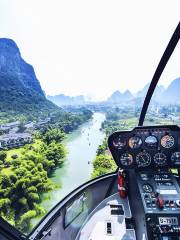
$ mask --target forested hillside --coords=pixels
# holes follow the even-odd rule
[[[42,90],[39,82],[36,77],[33,67],[24,61],[21,56],[20,52],[15,42],[10,39],[0,38],[0,94],[1,98],[0,105],[1,118],[5,117],[9,117],[15,115],[24,115],[28,117],[47,116],[52,112],[60,110],[57,106],[47,100]]]

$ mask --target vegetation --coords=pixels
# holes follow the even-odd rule
[[[111,108],[106,110],[106,119],[102,124],[102,130],[105,132],[106,136],[102,144],[98,147],[96,157],[94,161],[93,162],[93,167],[92,178],[111,172],[115,171],[117,168],[117,166],[114,161],[111,154],[108,149],[107,143],[107,139],[109,135],[116,131],[120,130],[124,130],[131,129],[137,125],[138,120],[136,116],[137,112],[133,112],[132,110],[126,109],[120,109],[117,107],[115,108]]]
[[[85,122],[91,118],[93,113],[89,110],[85,108],[79,108],[75,113],[71,112],[71,113],[66,111],[66,112],[62,113],[64,114],[57,112],[52,118],[52,124],[59,128],[66,133],[68,133],[78,128],[81,124]]]
[[[118,107],[114,108],[106,109],[106,119],[102,124],[102,130],[105,132],[106,136],[102,144],[98,147],[96,157],[94,161],[93,162],[93,167],[92,178],[111,172],[115,171],[117,168],[117,166],[114,161],[108,149],[107,143],[107,139],[109,135],[116,131],[120,130],[124,130],[131,129],[135,126],[136,126],[138,120],[136,116],[137,113],[130,110],[126,108],[127,109],[120,109]]]
[[[39,135],[39,139],[36,138],[34,143],[17,150],[17,154],[15,155],[16,150],[10,150],[12,155],[10,156],[8,152],[1,151],[0,154],[0,214],[2,217],[13,225],[24,231],[26,231],[29,227],[30,219],[36,216],[44,213],[44,209],[40,205],[40,197],[41,193],[51,190],[56,186],[50,181],[49,177],[53,169],[63,163],[66,152],[62,142],[65,135],[58,129],[51,129],[46,131],[45,135]]]
[[[16,71],[12,72],[8,72],[0,72],[0,93],[1,97],[0,106],[0,123],[9,121],[10,122],[14,121],[21,118],[29,121],[37,119],[39,117],[44,118],[57,111],[61,111],[61,109],[51,102],[46,99],[40,87],[37,87],[38,84],[34,78],[35,78],[33,71],[32,73],[28,71],[27,75],[23,72],[21,77]],[[31,80],[32,80],[31,84],[31,88],[25,85]],[[23,78],[23,83],[21,82]]]
[[[107,144],[107,138],[105,138],[102,144],[98,146],[96,157],[93,162],[93,169],[94,167],[91,177],[94,178],[103,175],[116,170],[117,168],[117,167],[108,149]]]
[[[70,114],[72,113],[64,113],[56,112],[51,121],[47,124],[39,127],[34,134],[34,142],[17,149],[13,149],[5,151],[0,151],[0,215],[11,224],[24,232],[28,232],[30,228],[30,220],[37,216],[42,215],[46,212],[41,206],[41,194],[51,190],[56,187],[50,179],[51,174],[56,167],[60,167],[63,163],[66,152],[63,142],[67,133],[73,130],[92,116],[92,112],[85,109],[80,109],[78,113]],[[24,119],[21,119],[21,123],[19,128],[19,132],[24,131]]]

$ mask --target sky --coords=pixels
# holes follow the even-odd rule
[[[73,96],[82,94],[91,97],[96,100],[102,100],[106,98],[115,90],[125,91],[127,89],[134,93],[141,89],[146,84],[151,80],[156,67],[179,21],[180,0],[125,0],[60,0],[0,0],[0,37],[12,38],[17,44],[25,61],[33,65],[38,79],[47,95],[64,94]],[[162,77],[161,83],[166,86],[174,79],[180,76],[180,70],[178,64],[180,53],[180,45],[178,48]]]

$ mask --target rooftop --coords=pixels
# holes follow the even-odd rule
[[[15,140],[21,138],[25,139],[28,138],[32,138],[30,134],[28,133],[15,133],[13,134],[5,134],[0,136],[0,141],[7,141],[13,139]]]

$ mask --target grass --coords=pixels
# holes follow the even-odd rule
[[[13,159],[10,157],[15,154],[16,154],[20,157],[24,149],[24,147],[19,148],[11,149],[7,151],[7,155],[6,159],[9,160]]]
[[[12,171],[11,167],[7,167],[9,168],[4,168],[1,170],[1,174],[4,175],[8,176],[12,175],[13,171]]]
[[[19,148],[11,149],[7,151],[7,155],[6,159],[8,160],[12,160],[11,156],[17,154],[19,158],[20,156],[21,158],[21,155],[25,152],[23,151],[27,151],[25,147],[26,146],[28,146],[26,145],[24,146]],[[33,148],[38,149],[39,149],[42,142],[41,140],[35,140],[35,142],[31,144],[28,144],[31,145]],[[29,154],[31,150],[28,150],[28,152]]]
[[[134,128],[136,125],[137,127],[138,121],[138,119],[134,117],[132,118],[119,120],[119,122],[121,126],[121,131],[122,129],[125,130],[130,130]]]

